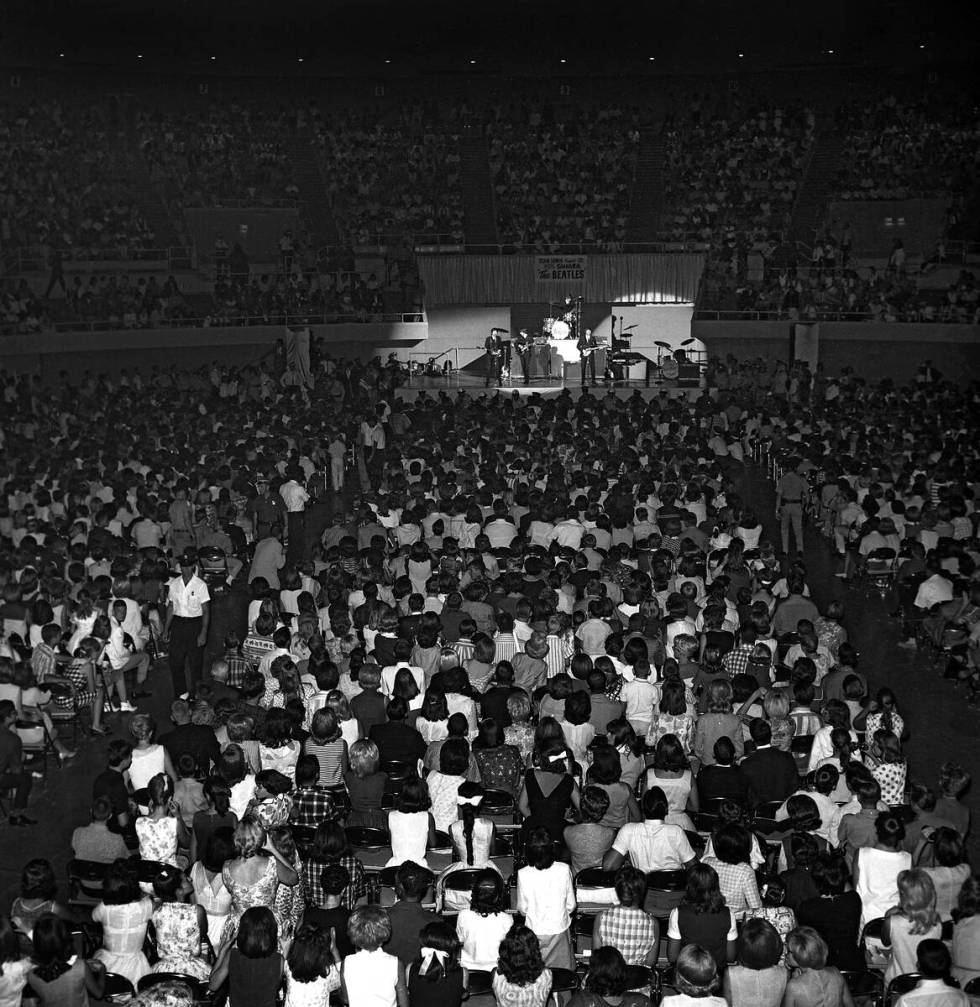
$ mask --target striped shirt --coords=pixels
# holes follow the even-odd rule
[[[318,783],[319,787],[335,787],[343,784],[343,758],[347,743],[341,738],[337,740],[321,745],[309,738],[304,744],[304,754],[316,756],[320,767]]]

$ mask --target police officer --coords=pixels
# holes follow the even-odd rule
[[[796,549],[802,554],[803,548],[802,520],[803,504],[809,491],[809,485],[800,473],[801,459],[792,458],[787,469],[776,485],[776,516],[780,519],[783,554],[789,555],[789,532],[792,525]]]

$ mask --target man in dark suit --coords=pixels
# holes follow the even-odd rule
[[[514,343],[514,347],[521,363],[522,375],[525,385],[530,384],[530,357],[531,341],[527,329],[521,329]]]
[[[699,799],[705,801],[719,799],[733,800],[744,806],[748,803],[749,783],[745,775],[738,766],[734,765],[735,749],[731,739],[725,735],[716,740],[713,749],[715,763],[701,768],[697,777],[697,783]]]
[[[492,717],[502,729],[512,725],[512,719],[507,708],[507,701],[511,695],[523,691],[514,687],[514,672],[509,663],[502,663],[495,672],[493,685],[479,697],[481,718]]]
[[[591,329],[586,328],[577,341],[577,348],[580,354],[581,380],[582,387],[586,385],[586,371],[590,372],[592,386],[596,384],[596,368],[595,355],[598,343]]]
[[[426,754],[426,744],[420,733],[404,722],[409,710],[407,702],[399,697],[394,697],[387,704],[386,711],[388,722],[383,724],[377,724],[370,729],[369,738],[377,744],[382,763],[392,761],[405,762],[413,765]]]
[[[503,345],[498,328],[493,328],[485,341],[484,346],[487,356],[485,387],[489,387],[492,381],[499,387],[501,383],[501,374],[503,363]]]
[[[160,742],[170,757],[172,764],[176,766],[180,756],[186,752],[192,755],[202,777],[209,775],[212,765],[216,765],[220,756],[220,749],[213,729],[202,724],[192,723],[190,703],[177,699],[171,705],[171,719],[174,725],[174,729],[160,737]]]
[[[794,757],[789,753],[771,747],[771,729],[769,723],[760,718],[753,720],[750,726],[750,733],[757,750],[743,760],[739,768],[748,781],[750,798],[754,805],[772,802],[782,802],[795,792],[799,784],[799,777]]]

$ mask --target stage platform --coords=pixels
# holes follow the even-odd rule
[[[526,386],[520,378],[504,380],[499,386],[486,387],[483,375],[464,371],[451,371],[448,376],[417,374],[411,375],[407,383],[399,387],[398,396],[407,401],[413,401],[421,391],[432,394],[442,391],[453,394],[460,392],[470,395],[489,394],[554,397],[567,389],[575,399],[581,395],[584,386],[577,382],[563,382],[559,379],[533,381]],[[607,386],[601,382],[588,386],[591,394],[602,398],[610,389],[618,398],[629,398],[638,390],[644,399],[659,398],[663,392],[668,398],[690,400],[698,398],[703,390],[699,387],[677,387],[677,381],[651,380],[648,386],[645,381],[619,381]]]

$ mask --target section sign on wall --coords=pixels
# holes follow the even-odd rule
[[[583,255],[535,255],[534,260],[535,278],[538,283],[566,283],[570,281],[581,282],[585,280],[588,257]]]

